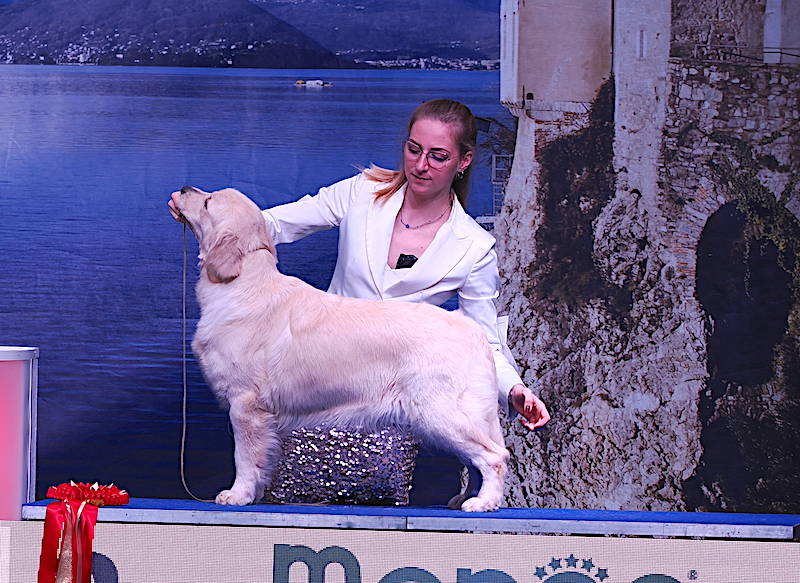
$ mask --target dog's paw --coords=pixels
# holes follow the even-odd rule
[[[231,489],[222,491],[215,497],[215,503],[222,505],[248,505],[254,501],[254,496]]]
[[[483,499],[479,497],[475,497],[465,500],[461,506],[461,510],[467,512],[480,512],[495,511],[499,508],[500,502],[499,500],[496,501]]]

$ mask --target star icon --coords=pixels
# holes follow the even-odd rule
[[[580,567],[588,572],[590,572],[594,567],[595,566],[590,558],[586,560],[582,560],[582,567]]]
[[[562,567],[561,563],[561,559],[552,558],[550,562],[548,564],[551,568],[554,571],[561,568]]]
[[[603,568],[604,569],[598,569],[596,576],[597,579],[602,582],[604,579],[608,578],[608,576],[607,569]]]
[[[546,569],[543,567],[537,567],[535,572],[535,576],[536,576],[541,580],[543,580],[547,573],[546,574]]]
[[[565,559],[566,562],[568,567],[576,568],[578,560],[574,555],[575,554],[570,554],[570,556]]]

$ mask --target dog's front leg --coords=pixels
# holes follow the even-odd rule
[[[255,394],[251,392],[230,400],[230,418],[234,432],[236,477],[233,486],[228,490],[221,491],[216,497],[216,504],[245,505],[260,499],[271,478],[275,460],[280,451],[280,442],[277,434],[275,415],[265,409],[258,401]]]

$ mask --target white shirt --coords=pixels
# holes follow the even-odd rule
[[[275,244],[295,241],[312,233],[336,226],[340,227],[337,263],[328,292],[343,296],[390,301],[426,302],[438,306],[457,293],[460,311],[477,322],[485,332],[492,348],[498,377],[499,401],[505,411],[510,388],[522,381],[513,364],[505,340],[506,321],[498,322],[495,302],[499,294],[499,278],[494,238],[472,219],[455,199],[450,217],[439,229],[428,247],[412,267],[395,271],[391,277],[385,277],[390,242],[396,217],[404,200],[405,186],[386,200],[376,201],[373,193],[383,185],[360,174],[321,189],[315,196],[305,196],[297,201],[262,211]]]

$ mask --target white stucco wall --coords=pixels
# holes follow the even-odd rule
[[[611,25],[612,13],[610,0],[501,0],[501,102],[521,108],[525,101],[586,102],[592,101],[599,87],[609,77],[611,58]]]

